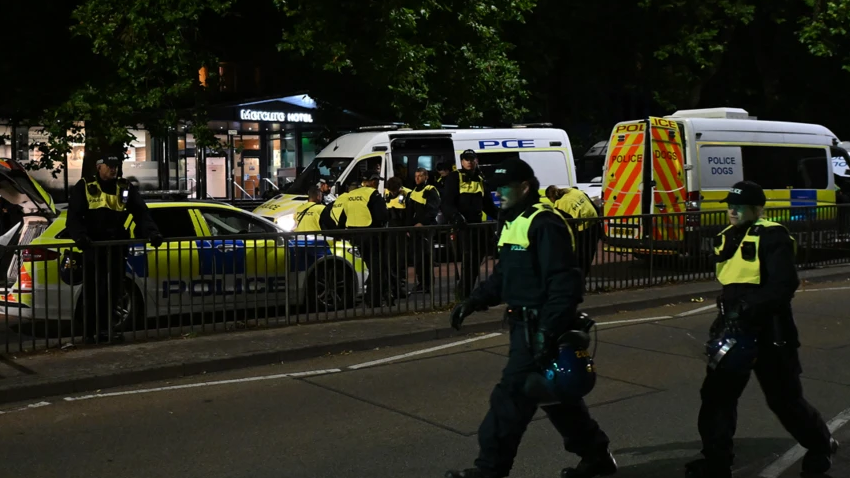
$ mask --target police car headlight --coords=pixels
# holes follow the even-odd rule
[[[290,232],[296,227],[296,223],[294,219],[294,214],[289,214],[281,217],[276,220],[276,224],[283,229],[288,232]]]

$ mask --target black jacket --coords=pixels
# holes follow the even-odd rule
[[[111,210],[104,208],[89,210],[86,192],[86,181],[81,178],[71,190],[67,214],[66,226],[72,239],[76,241],[85,236],[94,241],[129,239],[131,234],[123,227],[131,213],[135,224],[135,237],[140,238],[147,238],[159,233],[158,228],[152,219],[145,203],[135,186],[129,184],[128,200],[125,210],[121,212]],[[98,178],[98,183],[105,194],[117,194],[117,180],[105,181]]]
[[[422,204],[412,200],[408,199],[407,208],[411,210],[410,225],[415,225],[420,223],[424,226],[435,225],[437,216],[440,211],[441,197],[437,189],[431,189],[423,195],[427,203]],[[427,185],[417,185],[414,191],[421,191]]]
[[[795,256],[793,243],[786,229],[782,227],[762,228],[760,238],[759,253],[761,284],[732,284],[723,286],[722,300],[728,309],[744,303],[746,308],[742,316],[743,320],[747,321],[758,330],[762,339],[769,342],[784,341],[799,347],[798,334],[791,310],[791,302],[800,283],[795,264]],[[733,229],[724,248],[725,253],[730,253],[738,248],[748,229],[747,225],[742,225]]]
[[[540,327],[555,337],[571,328],[578,306],[583,300],[583,276],[571,247],[565,247],[571,240],[567,226],[557,213],[544,211],[535,216],[528,231],[529,243],[527,250],[519,251],[506,247],[499,252],[499,260],[492,275],[472,292],[473,298],[491,306],[504,302],[510,306],[538,308]],[[538,194],[532,194],[522,203],[504,213],[498,222],[511,221],[539,202]]]
[[[466,222],[471,224],[483,222],[481,216],[482,211],[492,218],[498,217],[499,211],[493,202],[490,192],[485,186],[483,196],[478,194],[460,194],[460,180],[462,173],[468,181],[483,181],[483,177],[478,170],[470,172],[460,170],[451,172],[446,178],[444,188],[440,191],[441,197],[441,208],[447,222],[451,223],[457,213],[463,215]]]

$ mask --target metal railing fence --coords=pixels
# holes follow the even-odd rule
[[[0,251],[0,343],[6,353],[63,346],[68,343],[138,340],[248,328],[261,328],[320,321],[351,319],[445,309],[467,296],[477,282],[491,275],[496,258],[496,223],[483,223],[456,230],[449,226],[437,226],[273,234],[241,234],[229,236],[168,238],[158,249],[141,240],[97,242],[81,253],[69,240],[41,238]],[[725,211],[569,220],[575,234],[577,263],[585,275],[585,290],[591,293],[713,278],[713,238],[728,225]],[[766,211],[765,218],[786,225],[796,241],[798,267],[805,268],[850,262],[850,206],[778,208]]]

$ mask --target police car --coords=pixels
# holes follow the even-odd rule
[[[245,310],[275,306],[306,305],[328,310],[352,306],[362,294],[368,272],[358,253],[347,242],[316,236],[283,237],[281,228],[256,215],[227,204],[211,202],[151,202],[147,205],[165,240],[159,249],[143,243],[130,245],[125,271],[126,294],[121,305],[130,311],[128,319],[143,322],[145,318],[219,310]],[[36,224],[18,224],[2,233],[0,245],[21,247],[1,251],[6,281],[0,284],[0,307],[10,318],[62,320],[81,320],[83,311],[81,298],[82,268],[78,266],[61,273],[70,252],[79,252],[72,244],[65,223],[66,211],[46,207],[48,194],[39,194],[26,174],[16,179],[0,175],[0,192],[6,200],[21,199],[31,217],[40,217]],[[131,217],[127,224],[132,236],[135,226]],[[142,304],[133,310],[132,304]]]

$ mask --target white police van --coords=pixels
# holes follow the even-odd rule
[[[253,212],[275,222],[286,230],[294,229],[294,212],[307,198],[307,190],[322,179],[332,185],[332,194],[345,193],[343,186],[352,175],[363,176],[370,172],[379,172],[381,176],[379,191],[383,193],[384,181],[395,176],[402,178],[405,187],[415,187],[415,171],[419,168],[427,168],[432,179],[439,177],[436,168],[440,162],[453,162],[460,169],[460,154],[469,148],[478,153],[480,167],[485,177],[489,177],[497,165],[505,159],[516,154],[531,165],[543,188],[552,185],[563,187],[577,187],[587,192],[591,192],[591,184],[578,184],[569,137],[565,131],[545,124],[517,125],[511,128],[449,129],[411,130],[393,126],[365,127],[354,133],[343,135],[331,142],[284,192],[256,208]]]

